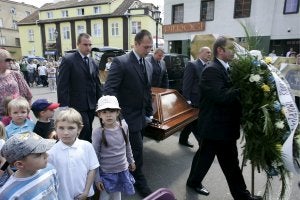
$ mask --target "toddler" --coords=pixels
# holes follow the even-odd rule
[[[11,118],[12,118],[10,124],[6,126],[6,137],[7,139],[11,137],[12,135],[22,133],[28,131],[33,131],[35,124],[31,120],[27,118],[30,111],[30,107],[28,101],[23,97],[18,97],[16,98],[11,100],[8,104],[8,113]]]
[[[51,138],[56,139],[56,135],[53,117],[54,115],[54,110],[59,107],[60,103],[53,103],[49,102],[45,99],[37,99],[39,100],[34,101],[31,107],[31,109],[37,119],[35,126],[33,131],[44,138]]]
[[[78,136],[83,126],[82,118],[79,112],[72,108],[68,108],[59,112],[56,118],[55,123],[56,132],[59,140],[48,152],[49,154],[49,162],[54,165],[58,172],[60,189],[58,195],[60,200],[65,200],[76,199],[81,200],[94,196],[94,191],[92,185],[94,181],[96,170],[99,166],[99,163],[94,149],[93,148],[92,144],[87,141],[78,139]]]
[[[132,195],[135,193],[133,185],[135,181],[129,170],[133,171],[136,169],[129,139],[129,134],[128,127],[125,121],[119,119],[120,109],[119,104],[116,97],[112,96],[103,96],[98,101],[97,114],[100,120],[101,127],[94,130],[92,134],[92,143],[94,147],[100,163],[100,167],[97,171],[95,183],[98,190],[100,190],[100,200],[106,200],[110,199],[117,200],[121,200],[121,193]]]
[[[57,192],[58,188],[58,180],[55,169],[51,165],[47,164],[47,155],[46,151],[50,149],[55,142],[55,140],[46,140],[32,132],[26,132],[22,134],[15,134],[7,140],[1,150],[1,154],[11,166],[13,166],[18,170],[12,174],[5,184],[0,189],[0,199],[46,199],[57,200],[58,198]]]

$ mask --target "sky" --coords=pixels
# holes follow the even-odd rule
[[[12,0],[10,1],[23,2],[27,4],[33,5],[39,8],[46,3],[52,3],[58,0]],[[156,7],[157,5],[161,8],[163,7],[163,5],[164,1],[162,0],[140,0],[140,1],[149,3],[153,3]],[[161,10],[163,9],[159,9]]]

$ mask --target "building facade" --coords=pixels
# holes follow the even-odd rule
[[[154,12],[159,9],[152,4],[148,4],[133,0],[70,0],[68,1],[62,1],[51,4],[47,4],[41,7],[38,12],[34,13],[23,20],[18,24],[19,28],[22,33],[21,39],[22,51],[22,55],[49,56],[57,57],[63,55],[65,51],[71,50],[76,48],[76,39],[79,34],[85,32],[92,36],[92,42],[94,47],[110,46],[129,50],[134,43],[135,34],[142,29],[148,29],[155,37],[156,29],[156,21],[154,18]],[[161,37],[162,31],[162,26],[160,22],[158,24],[158,36]]]
[[[13,58],[19,59],[21,56],[20,37],[17,23],[21,20],[30,15],[39,8],[37,8],[37,7],[23,3],[18,3],[13,1],[5,0],[0,0],[0,47],[7,49],[12,55]]]
[[[214,34],[234,36],[238,42],[243,42],[246,35],[241,23],[245,25],[253,37],[259,38],[259,48],[262,49],[264,54],[267,54],[274,49],[278,55],[284,55],[292,46],[298,54],[300,51],[300,27],[299,0],[228,0],[224,1],[220,0],[202,0],[198,1],[190,0],[165,0],[164,7],[164,24],[163,31],[165,43],[164,48],[170,52],[190,54],[190,45],[194,35]]]

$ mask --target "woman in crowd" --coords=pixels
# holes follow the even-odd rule
[[[9,64],[12,59],[10,54],[7,50],[3,49],[0,49],[0,95],[0,121],[4,113],[4,108],[3,101],[5,97],[10,96],[22,96],[28,100],[30,102],[31,102],[32,96],[30,89],[20,72],[8,69]]]

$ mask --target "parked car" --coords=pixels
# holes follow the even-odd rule
[[[27,61],[29,64],[32,60],[36,60],[40,63],[47,60],[46,59],[46,58],[39,56],[24,56],[24,57]]]

